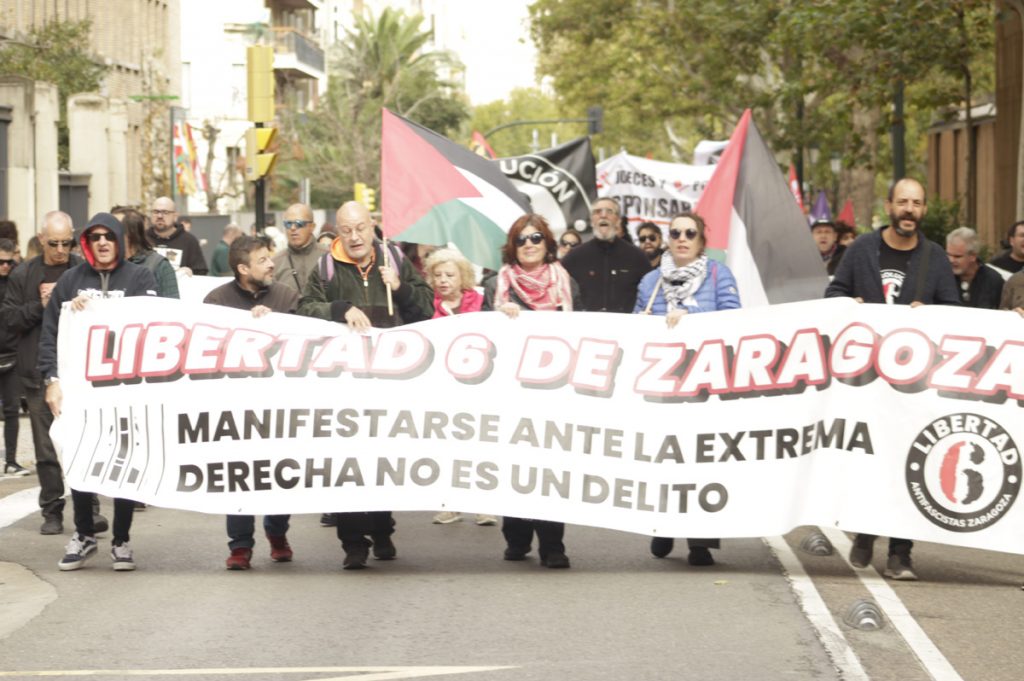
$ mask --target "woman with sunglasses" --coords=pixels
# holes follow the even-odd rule
[[[563,233],[558,242],[557,258],[560,260],[572,250],[582,243],[582,238],[579,232],[574,229],[570,228]]]
[[[740,301],[734,276],[725,265],[709,259],[705,254],[706,240],[706,226],[701,216],[687,212],[674,217],[670,224],[668,246],[662,257],[660,266],[646,275],[640,282],[634,313],[665,315],[668,328],[674,328],[685,315],[740,308]],[[719,539],[688,539],[689,554],[688,563],[694,566],[709,566],[715,564],[710,549],[720,547]],[[652,537],[650,549],[652,554],[661,559],[673,550],[674,539],[670,537]]]
[[[528,214],[517,219],[510,229],[502,254],[504,264],[496,275],[485,281],[485,310],[499,310],[512,319],[517,318],[521,310],[550,311],[571,311],[579,308],[579,290],[577,284],[556,259],[557,248],[555,239],[546,220],[538,214]],[[530,551],[534,533],[536,532],[541,565],[550,568],[570,568],[563,541],[565,525],[560,522],[527,519],[506,516],[503,520],[502,531],[507,544],[503,559],[510,561],[522,561]]]

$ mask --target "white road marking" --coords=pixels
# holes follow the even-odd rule
[[[777,536],[763,539],[781,564],[804,613],[814,629],[841,676],[845,681],[868,681],[869,677],[814,584],[804,569],[802,564],[783,537]]]
[[[928,636],[909,612],[894,591],[873,567],[859,569],[849,565],[873,597],[881,610],[903,638],[926,672],[936,681],[963,681],[963,679]],[[835,528],[823,527],[822,530],[845,561],[849,564],[849,554],[852,543],[845,533]]]
[[[515,669],[509,666],[466,667],[460,666],[417,666],[399,667],[346,667],[256,668],[157,669],[113,670],[57,670],[35,671],[0,671],[0,677],[65,677],[110,676],[119,677],[142,676],[150,677],[169,676],[257,675],[262,674],[310,674],[343,673],[347,676],[328,678],[319,678],[315,681],[385,681],[447,675]]]
[[[0,529],[4,528],[39,510],[38,499],[40,488],[36,486],[13,493],[0,499]]]

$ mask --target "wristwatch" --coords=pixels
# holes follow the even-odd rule
[[[47,378],[46,378],[44,382],[46,386],[59,382],[59,377],[57,376],[52,376]]]

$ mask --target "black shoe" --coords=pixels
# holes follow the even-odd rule
[[[135,501],[134,504],[134,512],[145,512],[148,508],[146,503]]]
[[[541,565],[553,569],[565,569],[570,568],[570,562],[567,556],[563,553],[551,553],[541,559]]]
[[[504,552],[504,560],[509,561],[521,561],[525,560],[527,555],[530,551],[529,547],[524,548],[508,546]]]
[[[871,563],[873,555],[873,549],[875,536],[858,534],[855,538],[849,554],[849,562],[856,568],[867,568]]]
[[[359,546],[346,551],[343,563],[343,569],[348,570],[355,570],[365,568],[368,559],[369,551],[368,547],[364,546]]]
[[[652,537],[650,545],[650,550],[653,556],[659,558],[663,558],[670,554],[674,546],[674,539],[670,537]]]
[[[396,548],[389,536],[374,538],[372,548],[374,558],[378,560],[394,560],[397,554]]]
[[[884,572],[884,576],[895,580],[906,581],[916,581],[918,577],[914,571],[912,565],[912,561],[909,553],[904,554],[896,553],[888,556],[887,566]]]
[[[320,522],[321,527],[337,527],[337,518],[335,514],[331,513],[325,513],[321,515]]]
[[[93,527],[95,535],[108,531],[109,527],[109,523],[106,517],[98,513],[93,513]]]
[[[40,528],[40,534],[45,535],[56,535],[63,534],[64,530],[62,520],[62,518],[58,516],[44,516],[44,522]]]
[[[714,559],[710,551],[707,547],[691,547],[689,551],[688,560],[689,565],[694,566],[711,566],[715,564]]]

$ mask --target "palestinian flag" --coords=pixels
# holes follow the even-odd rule
[[[828,283],[826,272],[816,247],[810,236],[806,219],[793,199],[793,194],[775,160],[752,120],[751,112],[747,109],[739,122],[721,159],[698,204],[697,212],[706,220],[709,256],[724,260],[736,277],[743,306],[747,307],[821,298]]]
[[[525,198],[511,183],[494,163],[432,131],[384,109],[382,127],[381,197],[383,231],[385,235],[410,242],[439,245],[454,244],[472,263],[493,269],[500,268],[500,249],[505,244],[508,230],[514,221],[531,210]]]

